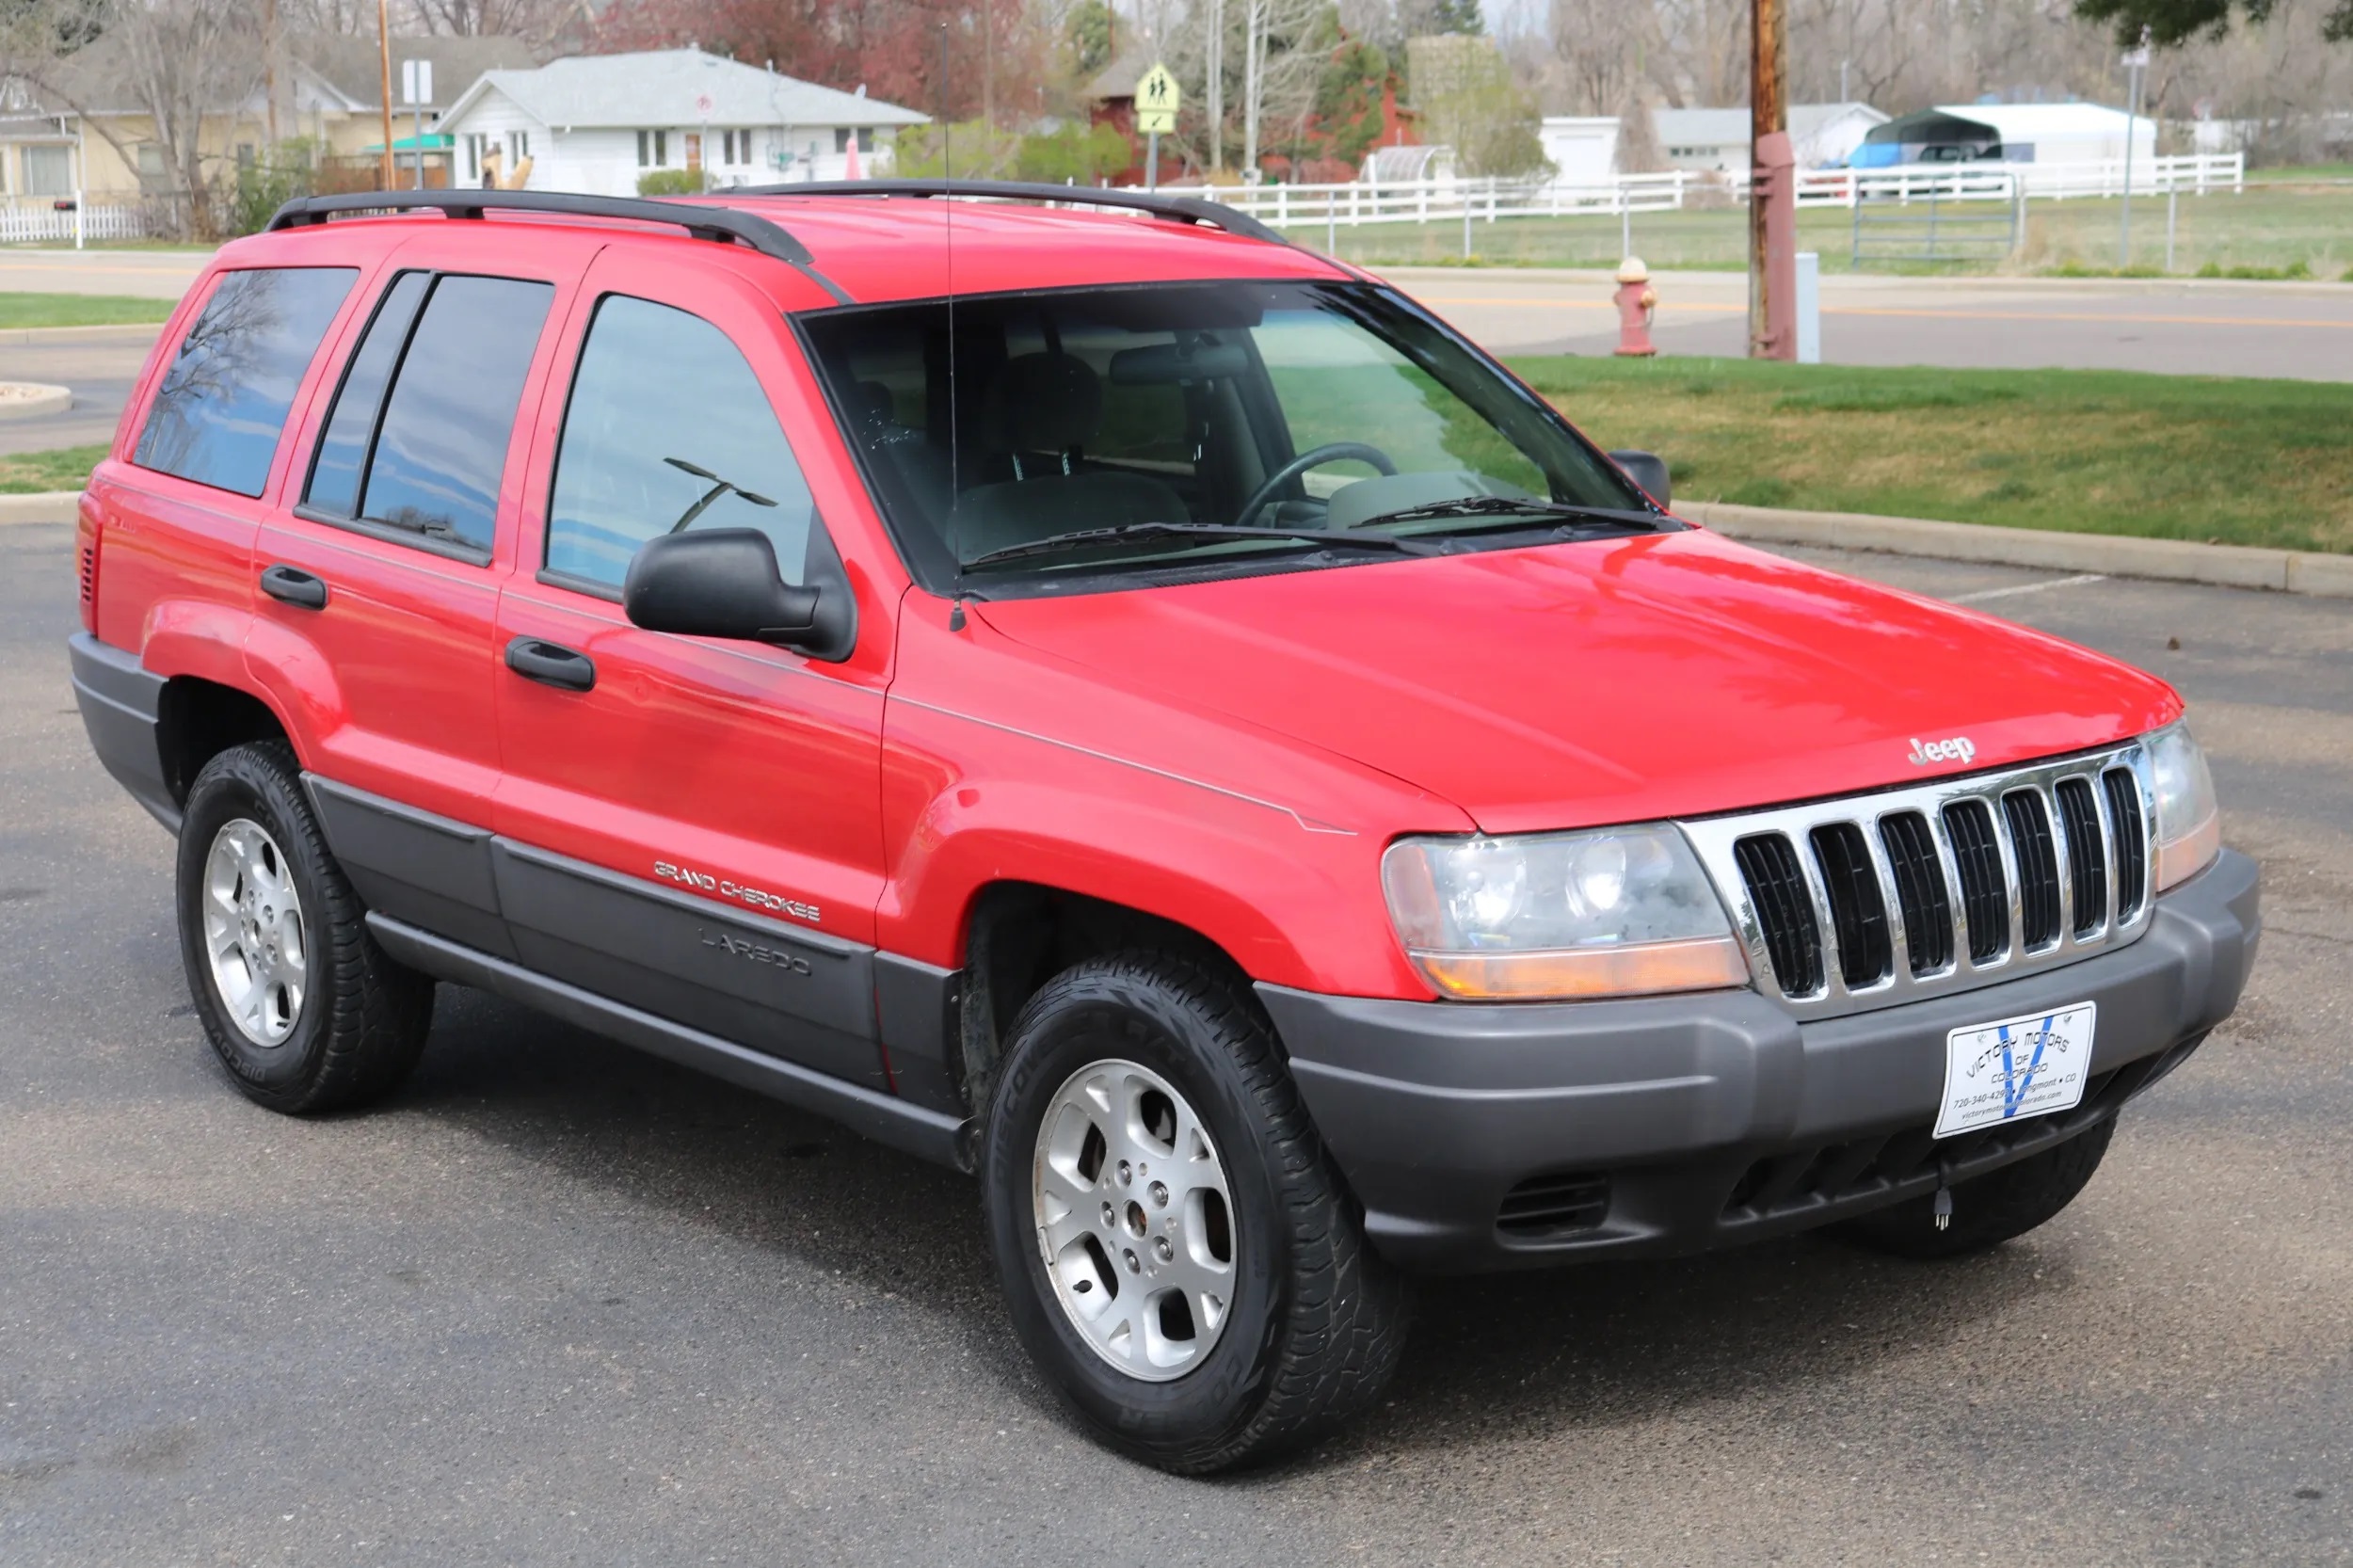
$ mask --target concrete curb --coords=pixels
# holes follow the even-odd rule
[[[14,524],[75,524],[78,513],[80,491],[0,494],[0,526]]]
[[[31,346],[46,343],[60,343],[111,337],[125,344],[150,344],[168,323],[159,321],[153,323],[101,324],[36,328],[0,328],[0,344]],[[0,270],[0,284],[6,281],[5,270]]]
[[[1723,503],[1689,502],[1676,505],[1676,514],[1734,537],[1755,541],[1808,545],[2062,571],[2264,589],[2338,598],[2353,598],[2353,555],[2196,543],[2188,541],[2010,528],[1898,518],[1756,507]]]
[[[34,418],[64,411],[72,407],[72,393],[69,388],[53,384],[18,382],[2,384],[27,391],[32,395],[0,401],[0,421]]]

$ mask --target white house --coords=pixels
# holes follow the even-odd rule
[[[2057,104],[1981,104],[1939,105],[1935,112],[1992,127],[1998,135],[2005,161],[2041,164],[2115,161],[2124,159],[2128,122],[2135,161],[2153,160],[2156,151],[2156,121],[2148,116],[2130,117],[2122,110],[2088,103]]]
[[[1540,121],[1539,136],[1545,156],[1555,168],[1554,184],[1570,189],[1608,186],[1615,175],[1620,125],[1617,117],[1586,117],[1546,116]]]
[[[1750,168],[1751,109],[1744,105],[1727,108],[1657,109],[1653,112],[1655,133],[1670,168],[1702,172],[1738,173]],[[1824,168],[1843,162],[1872,128],[1887,122],[1891,117],[1865,103],[1795,104],[1788,109],[1788,126],[1799,168]]]
[[[438,129],[455,137],[457,184],[478,185],[494,149],[505,172],[531,161],[527,188],[604,195],[635,195],[640,175],[658,168],[701,172],[712,186],[843,178],[853,136],[860,149],[862,171],[872,174],[890,131],[929,121],[917,111],[690,49],[564,57],[535,69],[488,71],[443,113]]]

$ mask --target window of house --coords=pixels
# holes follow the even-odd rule
[[[250,497],[261,494],[294,394],[358,273],[354,268],[275,268],[234,271],[225,274],[179,348],[150,409],[132,460],[141,467]]]
[[[487,559],[495,523],[498,493],[522,388],[553,295],[552,284],[501,278],[409,272],[394,278],[349,365],[314,463],[303,510],[324,520],[348,520],[432,541],[463,557]]]
[[[531,155],[529,135],[526,130],[514,130],[507,133],[508,164],[515,167]]]
[[[624,296],[608,296],[599,306],[576,373],[562,433],[550,507],[546,567],[552,572],[617,589],[638,547],[654,536],[684,528],[755,528],[770,536],[785,581],[805,581],[813,516],[812,497],[765,392],[741,352],[719,328],[684,311]]]
[[[661,168],[667,166],[666,130],[641,130],[636,133],[638,166],[642,168]]]
[[[728,165],[748,165],[755,161],[753,151],[753,132],[748,129],[723,132],[723,159]]]
[[[151,191],[163,188],[168,179],[163,146],[154,142],[143,142],[136,145],[137,175],[142,188]]]
[[[28,145],[24,150],[24,187],[26,194],[36,196],[59,196],[71,194],[72,188],[71,149],[61,145]]]

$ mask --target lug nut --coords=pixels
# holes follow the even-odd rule
[[[1132,1274],[1140,1273],[1142,1266],[1139,1258],[1133,1250],[1124,1250],[1123,1255],[1124,1260],[1128,1272]]]
[[[1169,1192],[1164,1183],[1154,1181],[1150,1187],[1150,1194],[1156,1207],[1165,1208],[1169,1200]]]
[[[1167,1237],[1164,1236],[1157,1239],[1154,1244],[1156,1253],[1160,1261],[1164,1263],[1173,1261],[1174,1250],[1173,1245]]]
[[[1117,1168],[1118,1179],[1123,1186],[1131,1184],[1133,1179],[1134,1172],[1128,1161],[1121,1160]]]
[[[1102,1223],[1107,1228],[1115,1227],[1117,1221],[1114,1207],[1109,1202],[1105,1202],[1101,1208],[1101,1217]]]

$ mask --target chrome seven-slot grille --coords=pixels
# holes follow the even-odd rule
[[[1733,916],[1761,989],[1804,1016],[1837,1016],[1990,984],[2123,945],[2145,930],[2150,912],[2149,763],[2142,746],[2135,743],[2087,756],[1775,809],[1683,823]]]

